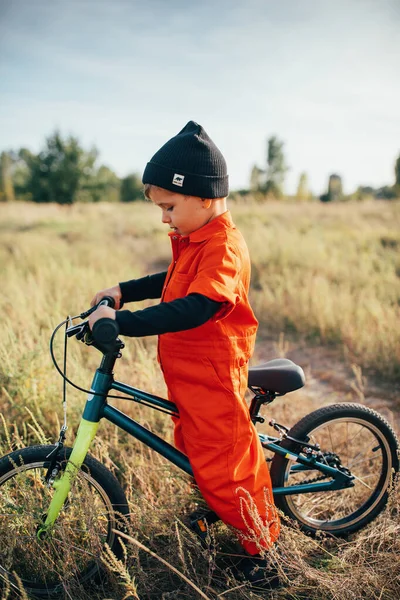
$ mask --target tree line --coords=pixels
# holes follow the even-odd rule
[[[134,172],[123,178],[119,178],[114,171],[104,165],[98,166],[99,153],[95,147],[88,151],[82,148],[77,138],[73,136],[65,138],[56,130],[46,141],[43,149],[36,155],[24,147],[17,151],[2,152],[0,156],[0,201],[26,200],[40,203],[53,202],[61,204],[72,204],[76,202],[128,202],[143,199],[143,188],[140,176]],[[274,135],[267,140],[266,159],[264,167],[253,166],[250,176],[249,187],[236,193],[244,196],[250,193],[262,200],[270,198],[279,199],[284,198],[284,185],[286,173],[289,169],[284,153],[284,144]],[[338,201],[350,199],[361,200],[366,198],[391,199],[400,197],[400,154],[394,165],[394,183],[378,189],[362,186],[346,197],[343,193],[341,176],[337,174],[330,174],[326,192],[318,198],[323,202]],[[301,201],[315,199],[309,188],[307,173],[301,173],[295,198]]]
[[[250,180],[250,192],[260,196],[260,198],[271,197],[279,199],[284,197],[284,187],[285,175],[289,169],[284,154],[284,144],[275,135],[267,139],[266,162],[262,169],[255,164],[251,171]],[[346,196],[343,192],[342,180],[339,174],[331,174],[328,180],[327,191],[317,198],[323,202],[350,200],[360,200],[372,198],[377,199],[391,199],[400,198],[400,153],[394,165],[394,184],[375,189],[369,186],[360,186],[352,193]],[[301,201],[315,199],[309,188],[307,173],[303,172],[300,175],[295,198]],[[240,190],[241,194],[246,195],[249,190]]]
[[[143,199],[141,178],[135,172],[121,179],[106,165],[97,165],[99,155],[96,148],[86,151],[81,147],[77,138],[73,136],[63,139],[60,133],[57,131],[46,140],[45,147],[37,155],[24,148],[17,151],[3,152],[0,157],[0,201],[26,200],[40,203],[53,202],[61,204],[72,204],[76,202],[98,202],[102,201],[115,202],[127,202]]]

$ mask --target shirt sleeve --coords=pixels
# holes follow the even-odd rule
[[[214,315],[215,320],[219,320],[227,316],[233,309],[240,300],[240,275],[244,264],[237,248],[222,241],[219,245],[212,244],[209,248],[204,248],[204,254],[200,262],[196,276],[190,285],[187,294],[202,294],[215,301],[221,303],[220,311]]]
[[[161,297],[163,287],[167,273],[167,271],[128,281],[119,283],[122,295],[122,302],[125,303],[135,301],[139,301],[147,299],[156,299]]]
[[[151,335],[157,335],[191,329],[200,326],[210,319],[220,308],[220,304],[202,295],[197,294],[193,294],[183,298],[179,298],[170,302],[164,302],[158,305],[133,312],[125,310],[116,311],[116,319],[119,329],[121,335],[139,337]]]

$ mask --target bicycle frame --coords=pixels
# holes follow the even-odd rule
[[[189,475],[193,476],[193,472],[187,457],[173,446],[107,402],[107,396],[114,390],[132,398],[132,401],[161,410],[172,416],[180,416],[176,405],[167,400],[114,380],[112,371],[117,355],[104,355],[100,368],[96,370],[80,423],[71,455],[63,475],[52,484],[55,491],[43,524],[39,525],[37,534],[40,540],[44,538],[56,520],[68,496],[73,480],[81,467],[97,431],[101,419],[106,419],[154,450]],[[287,450],[279,445],[279,439],[263,434],[258,434],[263,447],[274,453],[284,456],[294,463],[291,470],[296,471],[311,469],[321,471],[333,480],[321,483],[311,483],[286,487],[273,488],[273,496],[280,495],[300,494],[344,489],[352,486],[354,477],[346,474],[335,468],[317,461],[314,457],[307,457]],[[250,410],[253,421],[257,421],[259,403],[255,403],[256,408]]]

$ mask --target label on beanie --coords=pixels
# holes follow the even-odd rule
[[[178,186],[182,188],[183,184],[185,176],[175,173],[172,182],[173,184]]]

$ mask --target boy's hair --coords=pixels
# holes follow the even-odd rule
[[[181,131],[160,148],[147,164],[142,179],[143,184],[152,184],[172,192],[190,196],[213,199],[227,197],[229,192],[227,168],[223,155],[205,131],[202,126],[190,120]]]
[[[152,186],[153,188],[152,184],[145,183],[144,186],[143,192],[144,196],[147,200],[151,200],[150,193]]]
[[[147,182],[144,186],[143,192],[145,197],[147,200],[151,200],[151,190],[154,188],[164,189],[156,185],[148,183]],[[163,190],[165,191],[172,194],[175,193],[168,190]]]

